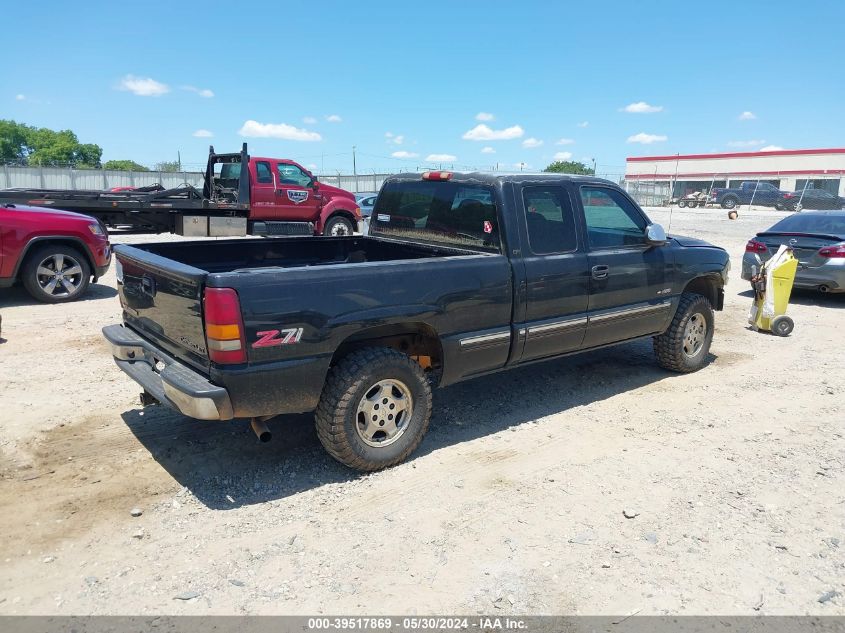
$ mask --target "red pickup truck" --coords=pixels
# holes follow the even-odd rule
[[[240,153],[217,154],[211,146],[202,190],[186,183],[170,190],[157,185],[147,187],[84,191],[80,190],[13,189],[0,190],[0,202],[59,208],[93,216],[107,226],[125,227],[190,236],[293,235],[350,235],[358,228],[362,219],[359,207],[352,192],[318,182],[312,173],[292,160],[249,156],[245,143]]]
[[[84,294],[92,277],[94,282],[108,270],[111,259],[111,250],[106,229],[95,218],[67,211],[0,204],[0,288],[10,287],[19,280],[33,298],[46,303],[57,303],[75,300]]]

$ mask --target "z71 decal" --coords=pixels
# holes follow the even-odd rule
[[[290,200],[296,204],[304,203],[308,199],[309,195],[309,191],[297,190],[287,190],[287,196]]]
[[[291,328],[289,329],[261,331],[256,333],[260,338],[252,344],[252,348],[259,348],[295,344],[299,342],[303,333],[303,328]]]

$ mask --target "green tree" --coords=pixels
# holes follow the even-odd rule
[[[81,167],[99,167],[102,150],[97,144],[81,144],[73,131],[67,130],[56,131],[46,128],[38,128],[8,120],[0,120],[0,159],[32,165],[48,165],[57,164]]]
[[[594,170],[583,163],[578,161],[556,161],[547,166],[543,172],[572,174],[579,175],[594,175]]]
[[[167,172],[178,172],[182,171],[180,162],[176,161],[164,161],[156,164],[154,170],[154,171]]]
[[[112,170],[137,171],[149,171],[148,168],[134,161],[126,159],[127,160],[109,160],[103,164],[103,169]]]
[[[27,137],[28,127],[12,120],[0,120],[0,162],[5,163],[26,163],[28,150],[27,141]]]

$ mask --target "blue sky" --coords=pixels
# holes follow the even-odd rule
[[[575,4],[559,2],[295,2],[62,2],[13,2],[4,7],[4,60],[0,83],[0,116],[39,126],[75,130],[81,141],[98,143],[104,150],[104,160],[128,158],[146,164],[175,159],[178,151],[187,165],[204,163],[209,141],[220,151],[234,151],[246,140],[252,154],[293,158],[320,172],[352,172],[352,145],[356,145],[358,172],[405,169],[440,163],[457,168],[541,169],[557,156],[598,163],[600,173],[621,173],[626,156],[845,145],[845,82],[842,78],[845,41],[840,35],[845,18],[844,2],[612,2]]]

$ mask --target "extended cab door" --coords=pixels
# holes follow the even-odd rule
[[[321,195],[312,189],[313,177],[296,164],[282,161],[277,161],[276,166],[276,172],[274,176],[276,180],[275,201],[276,219],[286,221],[312,221],[317,218],[321,205]]]
[[[656,333],[662,330],[671,306],[672,257],[670,249],[648,244],[644,235],[648,220],[636,205],[620,190],[600,184],[582,184],[579,188],[578,200],[583,211],[589,253],[590,285],[587,332],[583,344],[587,348]]]
[[[588,265],[585,246],[580,239],[570,188],[562,183],[548,184],[525,185],[515,192],[521,231],[524,235],[522,253],[525,270],[524,303],[524,318],[516,323],[517,331],[524,342],[521,361],[529,361],[577,350],[581,347],[586,330],[589,286]]]
[[[258,159],[251,162],[250,167],[251,195],[251,216],[252,220],[261,219],[273,219],[279,216],[280,211],[277,207],[276,198],[276,189],[272,166],[270,161]]]

